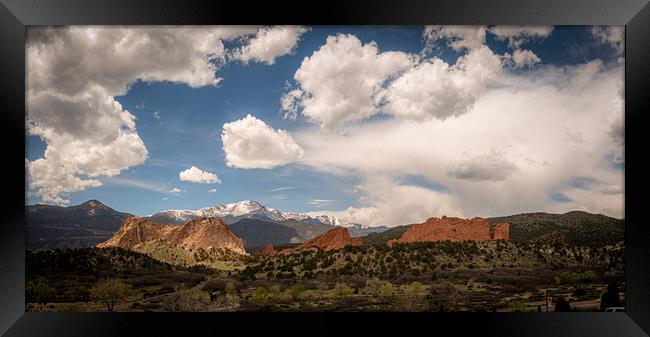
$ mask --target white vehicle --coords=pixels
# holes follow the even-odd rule
[[[605,309],[605,312],[625,312],[625,308],[623,307],[609,307]]]

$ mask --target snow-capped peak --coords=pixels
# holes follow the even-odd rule
[[[234,217],[248,217],[253,215],[266,217],[272,220],[277,221],[285,220],[281,213],[272,208],[269,208],[253,200],[246,200],[239,202],[213,206],[200,209],[199,211],[208,216],[219,217],[225,217],[229,216]]]
[[[267,207],[258,202],[251,200],[243,200],[243,201],[207,207],[196,210],[168,210],[149,216],[163,215],[184,222],[200,216],[206,216],[224,218],[228,217],[239,218],[265,218],[274,221],[292,220],[303,221],[313,224],[318,223],[349,228],[356,225],[352,224],[330,215],[317,215],[310,213],[282,212],[273,208]]]

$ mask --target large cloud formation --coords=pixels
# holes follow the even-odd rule
[[[221,136],[226,159],[226,164],[230,167],[249,169],[257,168],[268,169],[295,161],[301,158],[303,154],[303,150],[294,140],[290,133],[284,130],[275,130],[262,121],[248,114],[247,116],[239,120],[224,124]]]
[[[316,134],[311,130],[295,133],[296,138],[306,151],[301,163],[317,170],[362,181],[358,206],[329,213],[369,225],[397,225],[422,221],[431,216],[452,215],[471,216],[493,216],[532,211],[564,212],[577,209],[623,217],[623,173],[617,165],[622,159],[616,157],[622,150],[621,136],[622,110],[620,84],[623,75],[622,66],[595,60],[584,64],[563,67],[543,66],[525,74],[505,73],[464,113],[455,118],[418,121],[397,118],[351,126],[347,134]],[[398,178],[404,175],[422,177],[427,183],[446,187],[442,189]],[[571,183],[585,176],[594,182],[588,186]],[[552,195],[563,195],[562,200],[553,200]]]
[[[249,49],[251,59],[269,63],[284,52],[285,40],[272,39],[268,42],[268,36],[275,36],[275,30],[266,28],[261,32],[255,27],[112,27],[75,26],[71,27],[29,28],[26,53],[27,63],[27,128],[30,135],[39,136],[47,145],[43,158],[25,162],[30,186],[43,202],[66,204],[70,193],[101,185],[100,177],[117,175],[124,170],[144,162],[149,154],[136,129],[135,116],[121,106],[113,97],[126,94],[135,81],[166,81],[185,84],[193,88],[217,85],[222,79],[214,73],[228,60],[223,41],[258,35],[250,45],[255,46],[264,40],[262,47]],[[281,47],[274,46],[279,40]]]
[[[337,100],[349,105],[348,92],[359,89],[354,69],[321,67],[325,73],[305,72],[302,64],[295,77],[299,87],[286,92],[281,101],[287,118],[296,118],[300,112],[319,126],[293,133],[305,151],[300,163],[319,171],[363,182],[354,192],[359,193],[357,206],[325,213],[368,225],[398,225],[423,221],[430,216],[452,215],[467,216],[493,216],[529,211],[564,212],[575,209],[623,217],[622,147],[623,143],[622,63],[606,65],[598,59],[582,64],[560,67],[540,65],[541,59],[530,50],[521,48],[525,43],[542,40],[551,34],[553,27],[448,27],[432,26],[424,29],[425,50],[420,56],[404,55],[410,61],[358,96],[360,110],[339,110],[337,115],[317,114],[330,116],[326,123],[307,114],[305,101],[325,99],[333,106]],[[453,65],[435,56],[427,56],[434,46],[443,42],[461,54]],[[497,55],[485,45],[485,32],[507,42],[512,54]],[[304,83],[325,83],[321,79],[331,77],[338,79],[329,90],[305,90]],[[605,43],[617,43],[616,31],[600,32],[594,28],[593,35]],[[356,66],[361,74],[375,60],[359,58]],[[323,132],[329,125],[346,126],[346,133]],[[329,39],[325,47],[337,50],[339,37]],[[594,182],[588,186],[572,183],[586,177]],[[395,118],[370,120],[379,112]],[[403,180],[404,175],[422,178],[418,181]],[[520,73],[513,69],[530,67],[530,72]],[[357,42],[352,50],[368,46]]]
[[[292,91],[283,98],[282,106],[289,110],[289,115],[294,114],[296,104],[302,107],[303,115],[329,129],[336,128],[347,122],[359,121],[375,115],[378,111],[375,99],[383,84],[388,78],[410,67],[413,61],[411,56],[406,53],[392,51],[380,52],[375,42],[364,44],[356,37],[352,35],[337,35],[328,37],[326,43],[309,57],[305,58],[300,67],[295,73],[294,78],[300,87],[300,91]]]
[[[451,65],[437,57],[427,58],[395,51],[380,52],[375,42],[364,44],[353,35],[330,36],[322,47],[304,60],[294,77],[299,88],[287,91],[280,99],[285,118],[295,119],[299,112],[325,129],[337,129],[343,126],[365,120],[381,112],[386,114],[418,120],[433,118],[443,119],[465,113],[480,96],[486,86],[498,77],[502,69],[501,58],[484,45],[486,28],[482,26],[431,26],[426,28],[423,37],[428,45],[440,39],[448,39],[452,48],[468,52]]]

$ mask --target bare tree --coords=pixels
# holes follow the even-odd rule
[[[207,294],[198,290],[190,290],[186,291],[177,291],[169,296],[165,297],[164,302],[165,307],[168,311],[177,312],[187,312],[200,311],[209,304],[210,300]]]
[[[99,302],[103,302],[106,306],[108,311],[113,311],[114,305],[128,296],[131,292],[131,286],[115,279],[103,279],[90,289],[90,294],[92,299]]]

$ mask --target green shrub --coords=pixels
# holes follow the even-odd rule
[[[380,288],[379,293],[380,297],[386,298],[391,297],[394,295],[394,289],[393,285],[389,282],[385,282],[383,286]]]
[[[346,297],[352,294],[352,289],[344,283],[338,283],[335,288],[335,292],[337,296]]]
[[[269,294],[267,290],[263,287],[257,287],[255,291],[251,298],[252,302],[258,305],[259,306],[266,306],[269,300]]]
[[[290,290],[291,295],[294,300],[299,300],[301,299],[304,292],[305,292],[305,288],[301,285],[299,284],[295,284]]]
[[[586,283],[593,282],[597,280],[597,275],[592,271],[587,271],[583,273],[577,273],[573,272],[561,274],[555,277],[555,282],[558,284],[571,284]]]

